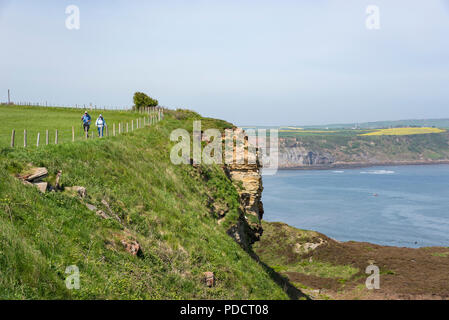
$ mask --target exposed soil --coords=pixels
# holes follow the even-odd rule
[[[339,242],[315,232],[300,230],[281,223],[264,223],[265,232],[260,243],[255,246],[255,251],[263,261],[265,257],[271,264],[286,265],[286,270],[280,272],[288,277],[291,283],[298,285],[303,292],[317,299],[449,299],[449,247],[434,247],[412,248],[384,246],[363,242]],[[292,271],[301,261],[313,261],[326,262],[336,266],[350,266],[359,270],[348,279],[324,277]],[[380,289],[374,289],[368,290],[364,284],[369,275],[364,272],[371,263],[380,268]],[[317,243],[319,238],[322,244],[307,252],[299,252],[293,248],[306,244]],[[286,243],[273,251],[267,250],[266,246],[274,243]]]

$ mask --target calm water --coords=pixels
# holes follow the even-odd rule
[[[420,166],[411,166],[373,167],[368,168],[314,171],[304,171],[296,170],[280,171],[274,176],[263,176],[264,191],[262,198],[265,210],[264,219],[268,221],[281,221],[298,228],[315,230],[335,239],[343,241],[351,240],[372,242],[377,244],[412,247],[431,246],[449,246],[449,165],[432,165]]]

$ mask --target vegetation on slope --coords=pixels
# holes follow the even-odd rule
[[[420,161],[449,160],[449,135],[448,131],[437,133],[418,134],[382,135],[382,131],[380,131],[381,135],[361,135],[369,131],[359,130],[339,130],[334,132],[320,133],[306,133],[302,134],[295,132],[284,132],[281,134],[280,151],[282,153],[288,152],[290,148],[300,147],[307,151],[316,153],[327,158],[332,162],[356,162],[370,164],[409,161]],[[402,129],[390,129],[393,130],[407,130],[406,127]],[[440,130],[435,128],[429,128],[433,130]],[[410,128],[415,129],[419,130],[419,128]]]
[[[449,295],[448,283],[449,275],[441,270],[447,270],[449,266],[449,249],[444,247],[405,248],[384,246],[363,242],[338,242],[318,232],[298,229],[279,222],[269,222],[263,221],[264,234],[260,241],[254,245],[254,250],[263,261],[281,273],[289,278],[290,282],[307,294],[316,299],[447,299]],[[367,267],[372,264],[380,268],[380,289],[369,290],[364,283],[369,275],[365,273]]]
[[[248,299],[280,299],[288,297],[272,279],[269,271],[250,257],[226,234],[227,226],[238,218],[238,194],[219,166],[195,167],[188,165],[174,166],[169,159],[169,152],[173,143],[168,139],[172,129],[183,128],[192,131],[192,119],[201,119],[203,128],[213,127],[222,129],[231,125],[223,121],[202,118],[193,112],[179,111],[167,113],[163,121],[151,127],[114,137],[34,148],[0,148],[0,297],[4,299]],[[34,186],[27,186],[14,177],[31,165],[48,168],[50,174],[47,181],[52,182],[57,171],[62,170],[61,185],[66,186],[84,186],[87,190],[87,199],[81,199],[66,192],[41,193]],[[64,284],[66,266],[75,265],[80,269],[80,290],[68,290]],[[103,209],[102,199],[106,201],[121,221],[101,218],[87,208],[84,201]],[[225,222],[220,224],[209,207],[211,199],[226,205],[229,209]],[[142,248],[142,254],[136,257],[127,252],[119,241],[125,238],[137,239]],[[201,281],[205,271],[214,271],[217,280],[216,286],[209,288]],[[52,125],[44,121],[50,117],[42,117],[39,124],[43,127]],[[62,115],[65,110],[58,110]]]
[[[360,134],[365,136],[386,135],[413,135],[420,134],[437,133],[441,133],[446,131],[447,130],[437,128],[427,127],[404,127],[402,128],[401,128],[378,129],[372,132],[362,134]]]

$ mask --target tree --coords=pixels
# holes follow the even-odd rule
[[[145,107],[153,107],[158,105],[158,101],[157,100],[150,97],[144,93],[142,92],[135,92],[133,99],[134,103],[134,107],[137,111],[138,110]]]

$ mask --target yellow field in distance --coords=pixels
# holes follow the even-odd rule
[[[437,128],[427,127],[406,127],[404,128],[398,128],[382,129],[378,129],[375,131],[367,133],[361,134],[359,135],[366,136],[390,135],[413,135],[418,134],[439,133],[444,132],[447,130]]]

